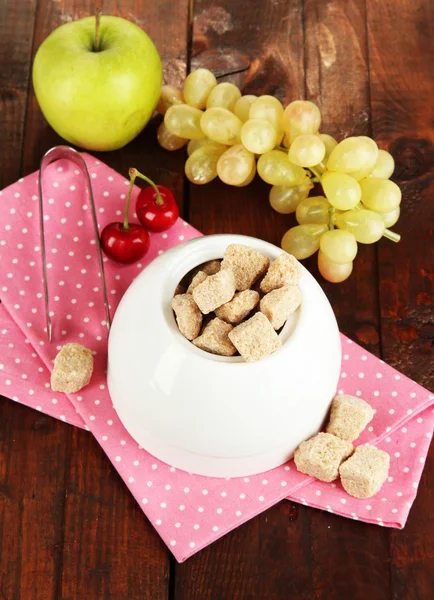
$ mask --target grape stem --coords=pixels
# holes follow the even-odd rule
[[[396,243],[400,241],[401,237],[401,235],[394,232],[388,229],[385,229],[383,236],[392,241]]]
[[[320,183],[322,183],[322,179],[321,174],[314,168],[316,167],[309,167],[309,169],[315,176],[316,180]]]
[[[334,217],[336,209],[335,207],[331,207],[333,208],[329,209],[329,222],[328,226],[329,230],[333,230],[334,228]]]

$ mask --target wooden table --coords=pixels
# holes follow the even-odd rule
[[[0,402],[0,600],[96,599],[145,600],[325,599],[330,600],[428,600],[434,596],[434,452],[430,451],[418,495],[404,531],[397,531],[364,524],[283,501],[178,566],[91,435],[3,398]],[[404,237],[397,246],[386,240],[374,246],[361,247],[351,279],[337,286],[320,281],[334,308],[342,331],[424,386],[433,389],[434,183],[433,115],[434,13],[432,0],[172,0],[106,0],[105,13],[123,16],[142,26],[154,40],[163,58],[167,82],[181,85],[187,71],[200,65],[212,68],[220,78],[235,82],[246,93],[272,93],[284,101],[308,97],[322,108],[323,131],[336,136],[369,135],[396,157],[395,179],[403,188],[402,218],[396,228]],[[37,105],[31,83],[32,56],[44,38],[59,24],[89,15],[91,0],[1,0],[0,5],[0,188],[35,170],[44,151],[61,141],[45,123]],[[204,233],[235,232],[256,236],[277,244],[293,219],[273,213],[267,202],[267,186],[258,181],[244,189],[229,188],[218,182],[199,188],[188,184],[183,177],[184,152],[166,153],[156,145],[154,123],[125,149],[101,156],[108,164],[125,174],[134,165],[175,190],[185,218]],[[314,259],[307,266],[317,275]]]

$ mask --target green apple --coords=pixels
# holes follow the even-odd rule
[[[102,16],[100,23],[100,40],[99,51],[94,51],[95,31],[95,18],[91,17],[64,24],[56,29],[46,38],[37,51],[33,66],[33,84],[38,102],[45,117],[54,130],[68,142],[87,149],[105,151],[117,149],[131,141],[143,128],[151,117],[159,98],[162,80],[162,69],[159,55],[153,43],[144,31],[130,21],[112,16]]]

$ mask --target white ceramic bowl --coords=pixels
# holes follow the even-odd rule
[[[171,249],[153,261],[137,278],[126,292],[115,314],[109,338],[108,385],[115,409],[128,432],[146,450],[168,464],[196,474],[219,477],[247,476],[276,467],[289,459],[300,442],[313,435],[320,429],[336,390],[341,365],[341,348],[339,334],[332,308],[317,282],[304,267],[301,281],[302,305],[287,322],[280,334],[283,344],[282,348],[259,362],[247,363],[240,357],[219,357],[198,349],[180,334],[170,305],[174,290],[183,276],[193,268],[205,261],[221,257],[229,243],[248,244],[273,259],[281,254],[282,249],[258,239],[236,235],[213,235],[199,238]]]

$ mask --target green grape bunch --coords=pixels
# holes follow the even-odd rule
[[[350,276],[359,244],[372,244],[385,237],[397,243],[401,237],[388,229],[398,221],[400,214],[401,190],[390,178],[394,170],[394,159],[388,152],[379,148],[374,140],[365,136],[351,136],[338,143],[333,137],[320,131],[321,113],[314,103],[302,100],[293,101],[284,108],[278,99],[269,95],[243,95],[233,83],[218,83],[212,71],[201,68],[188,74],[182,91],[172,86],[163,86],[157,111],[165,117],[157,132],[158,143],[165,149],[172,151],[187,146],[188,159],[185,164],[185,176],[193,183],[200,185],[208,183],[218,176],[225,184],[241,187],[249,184],[257,174],[271,186],[269,197],[270,206],[280,214],[295,214],[298,225],[288,230],[282,238],[281,247],[301,261],[318,252],[318,267],[322,277],[331,282],[342,282]],[[321,184],[323,195],[309,196],[315,182]]]

